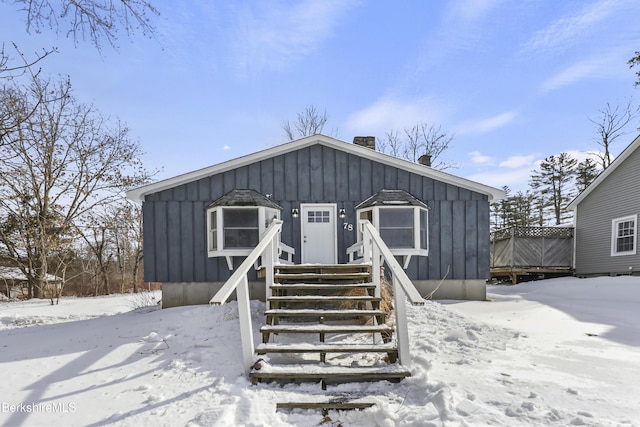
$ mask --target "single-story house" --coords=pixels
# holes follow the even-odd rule
[[[640,136],[637,136],[631,143],[585,190],[572,201],[568,207],[574,211],[574,262],[575,274],[582,277],[600,275],[617,275],[640,274],[640,252],[638,248],[638,216],[640,212]]]
[[[28,277],[17,267],[0,266],[0,292],[9,298],[27,295]],[[44,297],[49,297],[62,287],[62,278],[52,274],[48,274],[45,276],[47,288],[43,292]]]
[[[281,241],[290,247],[290,262],[336,264],[352,262],[357,258],[353,248],[360,240],[359,221],[367,219],[376,227],[419,291],[425,295],[438,288],[433,298],[482,300],[486,298],[485,282],[489,277],[489,202],[505,196],[501,190],[431,168],[425,155],[420,163],[414,163],[375,151],[375,137],[357,137],[350,143],[322,135],[314,135],[205,168],[137,188],[126,193],[129,198],[143,202],[144,271],[145,281],[162,282],[164,307],[207,303],[249,253],[274,217],[282,221]],[[264,298],[264,281],[252,272],[250,290],[254,298]]]

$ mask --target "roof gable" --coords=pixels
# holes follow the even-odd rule
[[[458,186],[472,191],[487,195],[489,200],[503,198],[505,194],[503,190],[482,184],[422,165],[398,158],[354,144],[335,139],[324,135],[318,134],[279,145],[231,160],[218,164],[139,187],[127,192],[127,197],[134,200],[144,200],[145,196],[151,194],[231,170],[303,148],[318,144],[392,166],[410,172],[446,183]]]
[[[567,209],[577,209],[578,204],[581,202],[590,194],[610,175],[628,158],[640,147],[640,134],[627,146],[619,156],[615,158],[608,168],[601,172],[595,180],[582,192],[567,206]]]

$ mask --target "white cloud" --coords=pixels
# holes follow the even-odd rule
[[[481,165],[489,165],[494,164],[494,159],[490,156],[483,155],[483,154],[478,151],[474,151],[469,153],[468,153],[473,163]]]
[[[499,167],[510,169],[515,169],[525,167],[534,168],[536,160],[538,156],[537,154],[530,154],[528,155],[520,155],[512,156],[504,160],[499,163]]]
[[[612,0],[602,0],[589,4],[571,16],[566,16],[555,21],[545,28],[537,32],[527,44],[525,49],[536,51],[546,51],[557,48],[568,49],[591,32],[596,25],[610,16],[621,3],[620,1]]]
[[[265,69],[282,70],[315,50],[321,43],[332,35],[334,28],[342,16],[357,3],[353,1],[331,0],[319,2],[308,0],[300,3],[262,2],[252,3],[237,12],[235,34],[236,38],[233,47],[234,54],[244,72],[255,73]]]
[[[513,111],[508,111],[492,117],[480,119],[478,120],[465,122],[456,127],[456,134],[477,133],[486,133],[505,126],[514,120],[517,116],[517,112]]]
[[[436,107],[429,99],[425,98],[414,100],[403,100],[390,97],[384,97],[379,99],[368,107],[351,115],[347,120],[346,126],[348,130],[357,133],[383,133],[392,129],[400,131],[405,128],[420,122],[425,122],[437,124],[441,124],[445,115],[444,110],[441,106]]]
[[[581,61],[576,63],[545,80],[541,85],[541,89],[546,92],[558,89],[585,79],[614,75],[617,71],[618,67],[612,67],[611,64],[617,64],[616,60],[608,55]],[[619,62],[624,64],[624,61]]]
[[[223,150],[229,150],[232,148],[228,145],[224,145],[223,148]]]

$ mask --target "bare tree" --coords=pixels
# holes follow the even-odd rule
[[[39,33],[46,28],[54,30],[58,34],[62,32],[68,37],[72,37],[75,42],[87,39],[100,51],[104,41],[116,49],[120,30],[130,37],[139,30],[146,36],[155,36],[156,31],[152,21],[159,15],[159,11],[150,1],[144,0],[62,0],[58,1],[48,0],[0,0],[9,4],[16,5],[20,11],[26,15],[26,31]]]
[[[385,139],[378,146],[380,151],[390,155],[408,160],[416,163],[422,155],[428,155],[431,157],[432,167],[436,169],[443,170],[455,167],[454,163],[442,161],[441,157],[455,137],[443,131],[441,126],[438,126],[424,122],[420,122],[412,126],[404,128],[404,140],[400,137],[398,131],[393,129],[385,133]]]
[[[57,48],[43,49],[39,52],[35,52],[33,56],[29,58],[22,53],[16,43],[11,42],[13,49],[18,58],[17,59],[11,56],[5,48],[5,43],[2,43],[0,50],[0,79],[9,79],[18,77],[24,74],[28,71],[33,71],[32,68],[38,63],[46,57],[55,52],[57,52]]]
[[[150,175],[142,166],[140,161],[141,151],[138,143],[130,140],[126,126],[118,120],[109,120],[98,113],[92,106],[79,103],[72,95],[70,82],[66,80],[53,81],[34,78],[28,87],[13,86],[12,90],[21,93],[23,102],[0,114],[16,118],[17,127],[6,134],[8,142],[0,153],[0,242],[12,262],[29,278],[30,296],[39,297],[46,281],[51,253],[68,249],[77,234],[79,222],[92,210],[105,205],[122,196],[124,190],[148,181]],[[0,103],[3,108],[8,104]]]
[[[631,100],[630,99],[624,107],[618,106],[613,107],[607,102],[605,109],[600,110],[601,115],[599,120],[589,119],[596,127],[597,136],[595,142],[603,148],[603,152],[598,152],[592,153],[599,158],[603,170],[607,168],[611,162],[611,157],[610,148],[617,138],[625,134],[624,129],[637,115],[639,111],[632,108]]]
[[[303,112],[297,114],[297,118],[293,123],[289,121],[284,122],[282,127],[285,133],[287,140],[290,141],[322,133],[325,126],[329,119],[329,117],[325,111],[321,113],[314,105],[308,105]]]

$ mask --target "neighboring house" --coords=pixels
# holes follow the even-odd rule
[[[486,299],[485,281],[489,278],[489,202],[504,196],[504,191],[375,151],[375,137],[356,137],[353,144],[322,135],[315,135],[132,190],[126,196],[143,202],[145,271],[145,280],[163,283],[163,307],[207,303],[249,253],[274,217],[283,221],[281,239],[293,254],[291,261],[295,263],[347,263],[355,259],[353,246],[360,240],[358,219],[368,219],[378,230],[423,295],[432,291],[443,281],[433,298]],[[264,298],[264,282],[254,272],[250,286],[253,298]]]
[[[574,240],[574,267],[576,276],[640,274],[640,254],[638,236],[640,205],[640,135],[576,198],[570,203],[569,208],[574,210],[575,235]]]
[[[10,298],[13,298],[27,295],[28,279],[26,275],[17,267],[0,266],[0,292]],[[48,273],[45,277],[46,282],[45,287],[43,290],[43,297],[48,298],[56,295],[56,291],[60,292],[62,288],[62,278]]]

